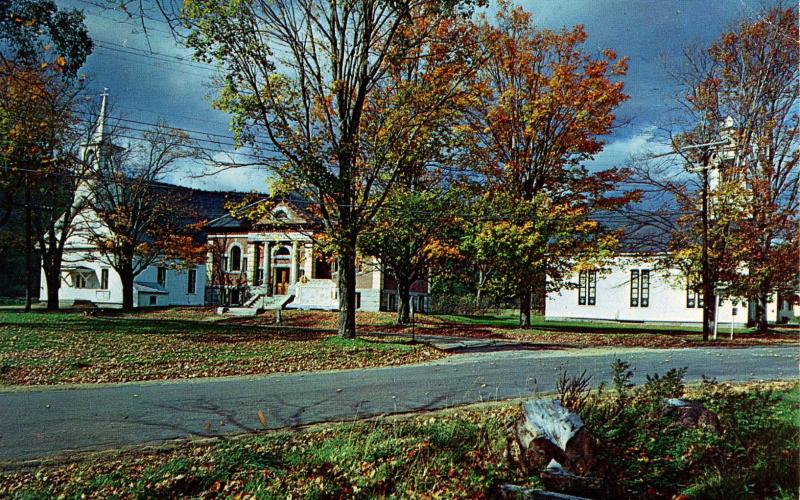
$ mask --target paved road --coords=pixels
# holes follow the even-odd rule
[[[565,369],[574,374],[585,369],[595,383],[608,379],[610,362],[619,357],[631,363],[640,383],[646,373],[663,373],[672,367],[689,367],[687,380],[696,380],[705,375],[727,380],[780,379],[798,378],[798,348],[747,348],[741,349],[612,350],[498,350],[479,354],[459,355],[429,364],[387,368],[226,379],[124,384],[91,388],[0,392],[0,461],[29,459],[78,450],[92,450],[196,436],[212,436],[255,431],[260,427],[256,412],[264,411],[270,427],[277,427],[354,418],[385,413],[437,408],[457,404],[517,397],[553,390],[556,378]]]

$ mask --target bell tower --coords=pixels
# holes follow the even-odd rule
[[[83,161],[91,168],[95,170],[99,170],[101,163],[101,158],[104,153],[105,130],[105,126],[107,111],[107,106],[108,88],[104,88],[103,93],[100,94],[101,98],[101,103],[100,112],[96,123],[86,143],[81,146],[81,156]]]

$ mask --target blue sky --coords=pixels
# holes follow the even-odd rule
[[[539,26],[556,29],[583,23],[588,34],[587,50],[598,53],[607,47],[630,59],[628,75],[623,80],[631,99],[620,108],[618,115],[624,122],[607,140],[606,149],[591,163],[596,169],[619,165],[631,154],[646,148],[658,149],[653,136],[674,107],[676,89],[664,71],[665,65],[680,64],[682,47],[693,44],[707,46],[741,16],[751,16],[759,8],[760,0],[680,0],[526,0],[519,4],[532,13]],[[99,93],[108,86],[113,115],[142,122],[165,120],[174,126],[213,134],[230,135],[227,116],[210,108],[209,101],[213,68],[191,61],[190,53],[176,44],[162,23],[148,21],[149,45],[140,25],[121,12],[100,9],[88,0],[57,0],[60,6],[84,10],[87,16],[86,22],[97,47],[83,68],[90,78],[89,93]],[[249,191],[266,189],[266,174],[253,168],[238,169],[198,178],[190,175],[202,173],[196,167],[186,166],[171,178],[171,182],[209,189]],[[205,144],[210,149],[231,149],[226,146]],[[184,57],[183,63],[174,57]]]

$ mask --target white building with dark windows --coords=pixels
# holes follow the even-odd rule
[[[688,325],[702,325],[703,305],[703,295],[699,283],[688,280],[680,270],[662,268],[656,255],[636,254],[614,256],[609,265],[593,270],[575,272],[568,281],[570,285],[547,295],[545,303],[545,320],[572,320],[658,323]],[[727,298],[720,293],[718,312],[719,325],[743,326],[754,319],[754,307],[747,300]],[[769,303],[767,313],[769,322],[778,323],[797,318],[790,301],[785,298],[773,296]]]
[[[699,281],[688,278],[678,269],[665,269],[658,258],[669,246],[663,229],[643,226],[630,230],[627,226],[623,245],[628,253],[622,253],[613,258],[611,262],[599,269],[575,272],[568,281],[569,285],[558,291],[547,294],[545,302],[545,320],[567,319],[574,320],[663,323],[702,325],[703,297]],[[733,162],[735,157],[734,122],[730,117],[720,124],[722,138],[727,139],[728,143],[719,147],[710,160],[709,187],[711,209],[708,215],[713,219],[714,192],[726,174],[726,166]],[[718,322],[722,325],[745,325],[755,320],[755,303],[741,298],[726,298],[723,291],[718,298]],[[783,297],[772,294],[767,307],[768,322],[779,323],[794,320],[798,317],[798,295]]]

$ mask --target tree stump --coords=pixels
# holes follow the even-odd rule
[[[582,476],[596,466],[595,439],[577,414],[563,407],[558,400],[530,400],[523,403],[521,412],[510,432],[507,454],[512,461],[516,460],[524,471],[529,474],[538,473],[552,460],[558,462],[566,471]]]
[[[673,398],[665,400],[664,415],[668,417],[677,419],[682,425],[688,428],[701,427],[719,435],[721,428],[718,417],[712,412],[705,408],[700,402],[677,398]]]

